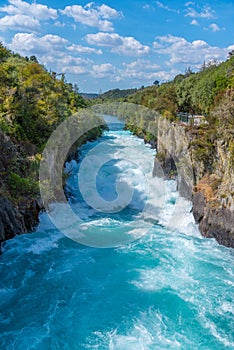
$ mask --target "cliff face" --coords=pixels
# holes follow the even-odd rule
[[[219,243],[227,246],[234,247],[234,168],[232,162],[230,151],[228,151],[228,144],[219,140],[215,146],[215,158],[213,164],[212,173],[207,173],[201,178],[197,178],[197,182],[194,188],[193,201],[193,210],[195,219],[199,223],[199,227],[204,236],[209,237],[215,237]],[[195,166],[200,167],[202,162],[194,162]]]
[[[154,174],[157,175],[162,176],[161,174],[167,178],[172,178],[177,176],[178,190],[181,195],[187,199],[191,200],[194,181],[194,177],[193,166],[189,150],[189,143],[188,134],[186,133],[186,129],[179,124],[175,123],[170,123],[167,119],[160,117],[158,123],[157,153],[157,156],[155,161]],[[159,170],[161,167],[161,171]]]
[[[0,196],[0,243],[17,235],[33,231],[39,221],[38,219],[40,210],[41,209],[38,201],[34,200],[23,201],[20,205],[15,205],[4,196]]]
[[[37,147],[29,141],[24,141],[18,142],[12,137],[6,136],[0,129],[0,243],[8,239],[12,238],[16,235],[33,231],[39,222],[39,214],[43,207],[42,200],[40,195],[38,182],[39,172],[39,166],[41,158],[41,154],[37,153]],[[94,140],[101,136],[105,127],[101,124],[102,120],[95,119],[96,127],[83,133],[82,137],[74,143],[67,156],[67,160],[76,159],[78,154],[78,147],[88,141]],[[50,167],[56,170],[63,163],[65,158],[61,158],[62,153],[57,148],[55,152],[50,153]],[[92,125],[93,113],[84,117],[87,125]],[[55,187],[53,191],[57,191],[56,195],[57,201],[61,192],[61,201],[64,197],[61,189]],[[81,126],[77,121],[73,126],[73,132]],[[61,179],[65,182],[65,177]],[[87,128],[84,122],[84,128]],[[60,171],[58,176],[61,176]]]
[[[181,195],[186,198],[192,200],[194,217],[199,226],[201,233],[206,237],[213,237],[221,244],[227,246],[234,247],[234,168],[228,142],[220,139],[213,143],[210,154],[199,153],[194,143],[194,130],[183,124],[177,123],[170,123],[167,119],[160,118],[158,128],[157,156],[155,161],[154,174],[168,178],[173,177],[177,172],[178,189]]]
[[[25,191],[25,196],[18,192],[24,191],[23,185],[27,185],[27,182],[22,182],[21,180],[24,176],[24,169],[28,167],[27,157],[24,157],[26,153],[33,150],[23,148],[18,144],[11,141],[11,139],[0,131],[0,208],[0,243],[19,234],[33,231],[33,230],[38,223],[41,206],[36,195],[28,195],[27,191]],[[17,195],[17,199],[12,195]]]

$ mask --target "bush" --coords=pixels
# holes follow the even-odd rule
[[[156,155],[157,160],[160,162],[164,162],[166,157],[166,151],[164,150],[160,151],[158,151]]]
[[[8,180],[8,185],[10,189],[20,196],[21,195],[28,195],[37,194],[39,190],[38,183],[30,178],[23,178],[13,172],[12,171],[9,175]]]

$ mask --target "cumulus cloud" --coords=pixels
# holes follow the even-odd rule
[[[83,58],[70,56],[63,52],[59,55],[53,56],[55,55],[44,55],[40,57],[40,61],[45,65],[48,67],[54,67],[52,68],[57,70],[56,71],[60,73],[75,74],[75,75],[88,74],[90,70],[90,66],[93,62],[90,60]]]
[[[129,63],[126,62],[122,63],[122,68],[113,66],[111,63],[107,63],[99,65],[93,65],[91,70],[90,75],[96,78],[107,78],[111,81],[116,82],[128,80],[137,85],[148,84],[152,84],[155,79],[159,79],[161,81],[166,81],[173,77],[176,74],[178,74],[178,72],[174,70],[166,71],[161,70],[159,65],[149,60],[138,59]]]
[[[65,52],[61,52],[60,55],[51,55],[53,54],[45,55],[41,56],[43,63],[48,64],[48,65],[55,64],[61,71],[64,67],[73,66],[86,66],[92,64],[93,62],[92,60],[85,58],[75,57],[70,55]]]
[[[40,29],[40,25],[39,21],[26,15],[16,14],[17,15],[9,16],[5,16],[1,18],[0,19],[0,29],[3,31],[10,29],[13,30],[30,31],[32,32],[37,31]]]
[[[148,71],[154,71],[160,68],[161,67],[157,64],[153,63],[149,60],[142,59],[138,59],[130,63],[123,63],[124,68],[125,66],[126,71],[132,72],[133,71],[143,71],[141,70]]]
[[[165,81],[169,79],[173,76],[171,72],[168,72],[161,70],[159,65],[149,60],[139,59],[136,60],[130,63],[123,63],[123,65],[124,69],[120,70],[119,74],[122,81],[123,80],[128,78],[130,79],[134,79],[135,83],[137,83],[152,84],[153,80],[158,79],[162,81]]]
[[[209,25],[209,28],[214,32],[220,31],[221,30],[217,24],[213,23]]]
[[[109,81],[116,82],[127,80],[132,81],[133,83],[138,85],[143,84],[151,84],[155,79],[159,79],[164,82],[173,76],[172,72],[167,72],[159,69],[160,67],[154,63],[149,60],[138,59],[129,63],[123,63],[122,67],[117,67],[110,63],[104,63],[99,65],[95,64],[92,65],[92,69],[89,71],[89,75],[97,79],[107,78]]]
[[[53,58],[56,65],[57,69],[63,73],[79,75],[81,74],[85,74],[90,72],[90,66],[92,65],[93,61],[90,60],[85,58],[75,57],[68,55],[64,53],[63,56],[55,58],[56,59]],[[43,57],[47,65],[49,64],[47,57]]]
[[[104,64],[97,65],[93,65],[92,68],[91,75],[96,78],[109,78],[114,77],[117,71],[115,67],[110,63],[102,63]]]
[[[190,42],[185,39],[181,37],[178,37],[171,35],[156,37],[157,41],[154,44],[155,51],[158,53],[168,55],[169,59],[168,64],[171,65],[182,64],[197,67],[204,61],[217,60],[223,60],[227,57],[227,53],[229,48],[222,48],[214,46],[211,46],[206,42],[202,40],[197,40]]]
[[[72,44],[71,46],[67,47],[68,50],[76,53],[89,54],[90,54],[94,53],[99,55],[103,53],[101,49],[97,49],[93,48],[80,45],[78,45]]]
[[[0,7],[0,12],[4,12],[10,15],[25,15],[30,16],[38,20],[42,20],[55,19],[57,18],[57,10],[55,9],[49,8],[48,6],[34,3],[30,4],[21,0],[8,0],[8,1],[10,5],[4,6],[5,7]]]
[[[108,33],[98,32],[100,33],[86,35],[86,40],[90,45],[94,45],[104,47],[109,47],[111,50],[111,52],[130,56],[136,56],[145,55],[149,53],[150,49],[148,46],[143,45],[133,37],[123,37],[116,33]]]
[[[123,13],[119,12],[113,8],[110,7],[104,4],[102,4],[102,5],[98,7],[98,10],[100,14],[103,18],[110,19],[116,18],[120,16],[122,16],[122,14]]]
[[[16,51],[22,54],[42,54],[49,53],[53,51],[59,52],[59,51],[63,49],[66,44],[68,44],[67,40],[59,36],[50,34],[40,37],[32,33],[16,33],[12,39],[12,43],[9,45],[11,50]]]
[[[198,26],[199,24],[199,22],[195,19],[193,19],[190,23],[191,25]]]
[[[74,65],[70,66],[65,66],[61,67],[61,73],[64,73],[77,75],[86,74],[88,72],[86,67],[77,65]]]
[[[75,21],[85,25],[98,28],[100,30],[108,32],[114,30],[113,25],[110,19],[114,19],[121,16],[122,14],[116,10],[104,4],[97,6],[92,2],[83,7],[84,6],[78,5],[66,6],[64,10],[61,10],[61,13],[69,17],[72,17]]]

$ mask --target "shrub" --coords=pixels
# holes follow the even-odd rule
[[[9,175],[8,180],[8,184],[9,188],[20,196],[21,195],[28,195],[37,194],[38,192],[38,183],[30,178],[23,178],[13,172],[12,171]]]

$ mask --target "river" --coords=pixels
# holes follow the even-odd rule
[[[175,349],[234,349],[234,317],[233,294],[234,281],[233,260],[233,250],[219,245],[215,240],[202,238],[190,213],[191,203],[179,198],[174,181],[159,180],[153,183],[151,177],[155,151],[128,131],[124,131],[120,124],[105,133],[100,140],[85,145],[81,148],[79,162],[73,161],[66,165],[72,176],[66,181],[70,205],[82,218],[81,228],[90,235],[93,247],[77,243],[60,233],[51,223],[46,213],[41,213],[39,226],[35,232],[29,235],[22,235],[5,242],[0,260],[1,275],[0,286],[0,310],[1,332],[0,349],[9,350],[63,350],[108,349],[112,350]],[[116,191],[116,182],[123,180],[132,194],[128,205],[123,210],[103,211],[92,208],[85,198],[89,195],[90,172],[86,174],[87,182],[82,191],[78,184],[78,172],[82,163],[94,151],[101,152],[104,159],[109,159],[99,170],[97,176],[97,192],[106,201],[115,201],[118,195]],[[178,201],[180,201],[180,215],[178,215]],[[89,198],[95,203],[92,192]],[[127,187],[122,187],[124,194]],[[99,148],[102,143],[105,147]]]

